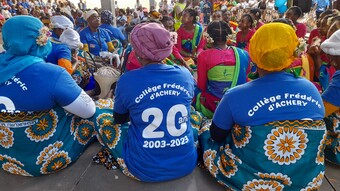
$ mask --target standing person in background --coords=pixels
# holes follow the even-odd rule
[[[258,3],[258,8],[263,12],[266,8],[266,4],[267,6],[266,1],[267,0],[260,0],[259,5]]]
[[[78,4],[78,8],[82,11],[85,11],[86,9],[86,3],[81,0],[80,1]]]
[[[126,22],[127,24],[127,19],[125,10],[123,9],[119,9],[118,14],[118,16],[116,20],[117,20],[117,28],[121,30],[123,33],[123,31],[125,27]]]
[[[163,11],[163,7],[164,3],[163,0],[162,0],[158,3],[159,7],[159,12],[162,12]]]
[[[173,10],[175,5],[175,1],[173,0],[171,0],[171,2],[169,4],[168,10],[169,8],[168,12],[171,13],[171,16],[174,17],[173,11],[175,10]]]
[[[135,9],[138,10],[141,6],[142,8],[141,2],[140,4],[140,0],[136,0]]]
[[[164,0],[163,5],[163,11],[167,11],[165,12],[169,13],[169,6],[167,0]]]
[[[182,16],[185,9],[190,5],[191,5],[191,0],[180,0],[175,4],[174,9],[174,14],[173,16],[175,20],[175,31],[177,31],[182,24]]]
[[[203,16],[203,24],[208,25],[210,23],[211,9],[211,2],[210,4],[209,0],[203,0],[202,10]]]
[[[319,18],[320,14],[326,10],[330,7],[330,1],[328,0],[313,0],[314,8],[312,8],[316,11],[316,15],[317,19]]]

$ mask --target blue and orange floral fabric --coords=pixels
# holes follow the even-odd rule
[[[203,158],[205,166],[213,177],[228,190],[316,190],[321,186],[324,175],[324,152],[326,136],[325,131],[325,123],[321,120],[317,121],[284,121],[268,123],[263,125],[255,126],[247,126],[243,127],[235,125],[224,143],[219,144],[210,139],[209,122],[204,125],[199,132],[200,139],[203,151]]]
[[[327,128],[327,135],[325,151],[325,156],[326,160],[336,164],[340,166],[340,112],[339,110],[328,116],[325,120]]]
[[[9,114],[10,113],[0,113],[0,165],[2,165],[2,169],[10,173],[25,176],[38,176],[46,174],[51,174],[59,171],[65,168],[77,160],[84,150],[93,140],[96,134],[94,130],[96,125],[107,122],[95,117],[100,116],[104,116],[109,114],[103,114],[107,110],[101,109],[105,106],[113,107],[113,101],[109,99],[107,100],[98,100],[96,115],[88,119],[83,119],[68,112],[58,106],[48,111],[34,112],[25,112]]]

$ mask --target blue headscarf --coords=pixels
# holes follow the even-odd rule
[[[40,29],[44,26],[42,22],[38,19],[34,17],[30,16],[16,16],[8,20],[7,20],[2,29],[3,46],[6,51],[0,55],[0,85],[1,85],[12,77],[35,63],[44,62],[44,60],[51,51],[52,47],[51,43],[48,39],[47,44],[42,46],[38,45],[36,41],[40,34],[39,33]]]
[[[105,10],[101,12],[101,20],[106,23],[111,24],[113,23],[113,19],[114,19],[112,12],[108,10]]]

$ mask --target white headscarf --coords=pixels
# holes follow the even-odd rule
[[[66,16],[60,15],[55,15],[57,16],[52,16],[50,20],[51,20],[51,27],[54,28],[59,28],[65,30],[67,28],[71,28],[72,30],[74,26],[73,24]]]
[[[84,17],[84,18],[87,22],[87,19],[93,15],[93,14],[97,13],[98,14],[95,10],[90,10],[86,12],[83,17]]]
[[[321,49],[327,54],[335,56],[340,56],[340,29],[333,33],[332,35],[329,39],[325,40],[321,45]]]
[[[74,30],[70,28],[68,28],[64,30],[59,39],[61,42],[67,45],[72,49],[82,48],[83,44],[80,41],[80,37],[78,33]]]

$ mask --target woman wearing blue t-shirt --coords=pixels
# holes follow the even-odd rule
[[[17,16],[8,20],[5,24],[2,31],[5,52],[0,55],[0,154],[0,164],[3,170],[15,174],[26,176],[36,176],[58,172],[77,160],[88,144],[94,139],[94,126],[101,123],[93,123],[101,118],[91,117],[95,114],[101,114],[101,110],[96,111],[95,103],[76,83],[64,68],[51,64],[47,64],[44,60],[51,51],[52,47],[49,37],[50,32],[39,19],[29,16]],[[111,104],[109,100],[102,100],[98,106],[102,108],[104,103]]]
[[[340,60],[340,30],[338,30],[330,36],[329,39],[325,40],[321,45],[321,49],[325,52],[330,60],[330,63],[335,67],[336,71],[329,85],[325,91],[322,95],[323,100],[325,105],[326,115],[325,121],[326,121],[328,133],[327,134],[327,144],[325,150],[325,155],[326,159],[336,164],[340,164],[340,149],[339,145],[340,141],[340,109],[339,111],[340,105]]]
[[[118,49],[118,54],[121,55],[123,51],[123,47],[125,47],[127,42],[121,30],[113,26],[112,23],[114,18],[112,12],[108,10],[103,10],[101,13],[101,19],[102,23],[100,27],[101,28],[105,30],[109,35],[111,40],[112,41],[115,48],[116,49]]]
[[[97,131],[101,141],[103,142],[117,161],[122,172],[126,175],[142,181],[151,182],[156,182],[174,179],[185,176],[192,172],[196,165],[197,155],[195,144],[197,137],[197,133],[202,117],[198,114],[191,110],[190,106],[194,93],[194,79],[190,72],[184,67],[166,65],[160,63],[172,53],[172,45],[170,38],[170,34],[164,27],[157,23],[145,23],[136,26],[131,34],[131,43],[135,51],[136,57],[143,66],[142,68],[125,73],[118,81],[115,95],[114,114],[114,123],[112,129],[112,124],[102,125]]]
[[[81,41],[84,45],[84,46],[83,50],[88,51],[92,54],[96,56],[100,56],[99,52],[105,52],[109,51],[110,52],[114,51],[114,47],[112,43],[109,35],[104,29],[100,28],[99,28],[101,24],[101,19],[98,13],[94,10],[90,10],[85,13],[84,19],[88,22],[88,27],[87,27],[80,31],[80,35]]]
[[[200,131],[200,138],[203,151],[203,159],[206,167],[219,183],[233,190],[259,190],[263,189],[274,190],[299,190],[318,189],[321,185],[324,174],[324,170],[325,124],[323,120],[324,108],[320,94],[314,85],[306,79],[295,76],[284,71],[292,64],[294,51],[298,45],[298,39],[293,28],[288,25],[280,23],[268,23],[257,30],[250,42],[250,54],[251,58],[257,66],[260,78],[228,90],[224,95],[214,114],[210,128],[205,125]]]

